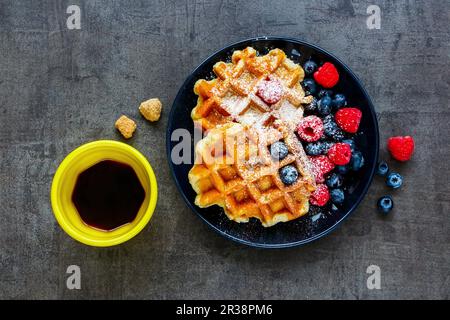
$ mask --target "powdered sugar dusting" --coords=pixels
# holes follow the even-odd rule
[[[274,104],[281,100],[281,99],[283,92],[283,88],[280,82],[276,79],[272,79],[268,80],[263,80],[258,84],[257,91],[257,95],[267,103],[270,104]]]
[[[247,110],[241,115],[237,117],[237,120],[241,123],[245,125],[250,125],[254,123],[260,119],[263,113],[262,112],[251,107],[250,106],[248,110]]]
[[[300,122],[303,117],[303,110],[302,108],[298,108],[293,105],[287,100],[283,100],[279,109],[278,108],[278,112],[280,119],[290,124],[292,128],[295,128],[299,122]]]
[[[247,98],[243,98],[239,96],[230,94],[227,95],[221,99],[221,105],[232,117],[236,118],[247,106],[249,102]]]

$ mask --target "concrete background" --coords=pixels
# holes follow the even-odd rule
[[[450,4],[448,0],[426,1],[230,1],[26,1],[0,0],[0,299],[111,298],[125,299],[190,298],[313,299],[450,298],[450,198],[449,169]],[[379,217],[375,208],[376,199],[387,192],[381,179],[375,179],[367,197],[354,215],[328,237],[305,247],[276,251],[259,250],[238,245],[212,232],[186,207],[171,178],[165,154],[165,129],[169,109],[179,87],[190,71],[212,52],[232,42],[257,35],[285,35],[307,40],[331,51],[344,60],[361,78],[373,100],[379,116],[382,142],[380,156],[387,158],[385,140],[389,135],[410,134],[416,138],[417,148],[413,161],[396,167],[405,177],[405,186],[394,194],[396,208],[388,218]],[[156,170],[160,191],[157,209],[150,225],[134,239],[121,246],[105,249],[91,248],[75,242],[60,229],[53,216],[49,199],[50,183],[58,165],[65,155],[80,144],[97,139],[121,139],[114,129],[114,121],[122,112],[133,117],[138,121],[137,134],[129,143],[144,153]],[[144,98],[159,96],[164,105],[162,119],[156,124],[147,123],[138,115],[137,106]],[[72,264],[81,266],[82,290],[66,289],[66,268]],[[380,5],[382,18],[380,31],[366,28],[366,8],[371,4]],[[79,4],[82,13],[81,30],[68,30],[66,9],[69,4]],[[366,269],[371,263],[381,267],[381,290],[368,290]]]

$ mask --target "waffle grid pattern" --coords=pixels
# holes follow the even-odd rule
[[[196,199],[196,204],[201,207],[216,205],[222,206],[230,219],[240,222],[246,222],[251,218],[258,218],[266,228],[282,221],[288,221],[306,214],[309,208],[309,195],[314,189],[314,180],[308,168],[309,164],[298,140],[282,121],[269,117],[264,125],[260,126],[257,130],[248,128],[236,123],[228,124],[212,130],[208,134],[206,138],[199,142],[196,149],[196,158],[199,163],[195,164],[189,175],[190,181],[198,195]],[[289,164],[295,166],[299,173],[299,179],[293,184],[286,187],[279,177],[279,170]],[[288,156],[280,161],[274,160],[271,156],[269,150],[270,145],[277,141],[283,141],[288,147],[289,152]]]
[[[300,120],[304,114],[300,104],[306,104],[312,102],[312,96],[306,96],[299,82],[303,79],[304,75],[303,69],[286,57],[285,53],[279,49],[271,50],[267,55],[258,56],[255,50],[249,47],[241,51],[235,51],[232,56],[232,63],[219,62],[214,65],[213,70],[217,77],[209,81],[201,79],[196,82],[194,91],[199,97],[197,105],[192,111],[192,117],[194,121],[201,121],[202,129],[212,129],[218,125],[234,121],[247,125],[254,123],[262,114],[270,112],[278,113],[281,118],[286,115],[285,121],[294,122]],[[273,105],[267,105],[256,93],[259,83],[268,78],[279,81],[283,89],[283,95],[279,102]]]
[[[194,91],[198,96],[197,106],[193,109],[191,115],[196,126],[208,131],[207,135],[196,145],[196,162],[189,173],[189,181],[197,194],[195,202],[199,207],[222,206],[229,219],[239,222],[248,222],[250,218],[258,218],[266,228],[277,223],[295,219],[307,213],[309,209],[309,196],[316,187],[309,162],[301,145],[294,133],[295,127],[303,117],[302,105],[312,102],[312,96],[306,96],[300,84],[304,76],[303,69],[286,57],[282,50],[274,49],[264,56],[259,56],[252,47],[233,52],[231,62],[217,62],[212,69],[218,78],[210,80],[200,79],[195,84]],[[259,83],[266,80],[278,81],[282,88],[281,99],[274,104],[269,105],[257,95]],[[300,177],[291,185],[285,185],[280,179],[279,170],[286,165],[295,165]],[[272,158],[269,151],[270,145],[277,141],[283,141],[290,151],[285,158],[279,161]]]

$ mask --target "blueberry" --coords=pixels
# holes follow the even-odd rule
[[[331,199],[334,204],[338,204],[338,205],[343,203],[345,198],[344,193],[342,189],[334,189],[330,191],[330,195]]]
[[[356,145],[353,139],[345,139],[343,140],[342,141],[342,142],[348,144],[350,146],[352,153],[356,151]]]
[[[315,72],[317,68],[317,64],[313,61],[311,60],[309,60],[304,63],[303,68],[305,72],[306,75],[311,75]]]
[[[386,184],[387,186],[395,189],[400,188],[403,182],[403,178],[402,177],[399,173],[393,172],[387,176]]]
[[[321,89],[318,94],[318,97],[321,98],[325,97],[326,96],[330,97],[330,100],[333,94],[332,90],[326,89]]]
[[[294,183],[298,178],[298,172],[296,168],[292,165],[288,165],[280,169],[280,177],[283,183],[287,185],[290,185]]]
[[[377,175],[382,176],[386,176],[389,170],[388,164],[384,161],[382,161],[377,164]]]
[[[308,78],[303,81],[302,85],[305,91],[305,94],[308,95],[315,95],[317,91],[317,86],[316,82],[312,79],[310,79]]]
[[[354,171],[359,171],[364,165],[364,158],[361,152],[360,151],[357,151],[353,152],[350,162],[350,168]]]
[[[339,93],[335,95],[332,101],[333,108],[336,110],[343,107],[347,105],[347,103],[345,95]]]
[[[305,151],[307,155],[316,156],[322,154],[323,150],[322,149],[321,143],[320,143],[314,142],[316,143],[310,143],[306,145],[305,150]]]
[[[315,142],[307,144],[305,148],[305,150],[308,155],[315,156],[323,154],[326,154],[328,150],[333,144],[334,143],[323,141],[324,142],[318,141],[320,142]]]
[[[339,165],[335,167],[336,171],[341,174],[344,175],[348,173],[350,169],[349,165]]]
[[[326,179],[326,185],[331,189],[340,188],[343,184],[343,178],[341,174],[337,173],[331,173]]]
[[[384,196],[378,199],[377,206],[380,212],[384,214],[388,214],[393,208],[394,205],[393,200],[390,196]]]
[[[317,99],[315,98],[313,98],[312,102],[309,104],[304,106],[304,110],[311,113],[316,111],[317,109]]]
[[[330,97],[328,96],[323,96],[318,102],[318,111],[320,115],[325,116],[330,114],[331,112],[332,107],[331,104],[332,101]]]
[[[324,131],[325,135],[332,139],[336,141],[340,141],[345,138],[344,137],[344,133],[343,132],[338,126],[334,120],[332,115],[328,115],[323,119]]]
[[[270,153],[273,159],[279,161],[285,158],[288,154],[288,149],[285,143],[280,141],[277,141],[270,146]]]

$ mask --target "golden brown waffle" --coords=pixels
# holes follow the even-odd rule
[[[198,96],[197,106],[193,109],[191,114],[194,121],[205,129],[211,129],[219,125],[231,122],[236,122],[246,125],[250,125],[256,121],[265,113],[278,113],[278,117],[293,125],[297,124],[303,116],[303,109],[299,107],[312,101],[312,96],[306,96],[299,82],[303,80],[304,73],[302,68],[286,57],[285,53],[279,49],[275,49],[263,56],[258,56],[256,50],[248,46],[246,49],[233,52],[231,63],[217,62],[212,69],[218,78],[209,81],[201,79],[196,82],[194,91]],[[258,84],[268,78],[278,80],[282,86],[282,99],[273,105],[269,105],[256,94]]]
[[[258,218],[264,226],[269,227],[279,222],[293,220],[307,213],[309,209],[309,196],[316,186],[310,169],[308,160],[300,143],[286,123],[272,115],[266,114],[250,127],[235,123],[229,123],[210,130],[206,137],[199,142],[196,147],[196,163],[189,173],[189,180],[197,195],[195,202],[199,207],[207,207],[217,205],[223,207],[226,214],[230,219],[239,222],[248,222],[250,218]],[[300,174],[296,182],[291,185],[286,185],[280,180],[279,169],[289,164],[294,165]],[[271,156],[269,150],[270,145],[277,141],[283,141],[289,149],[289,154],[281,161],[274,160]]]

